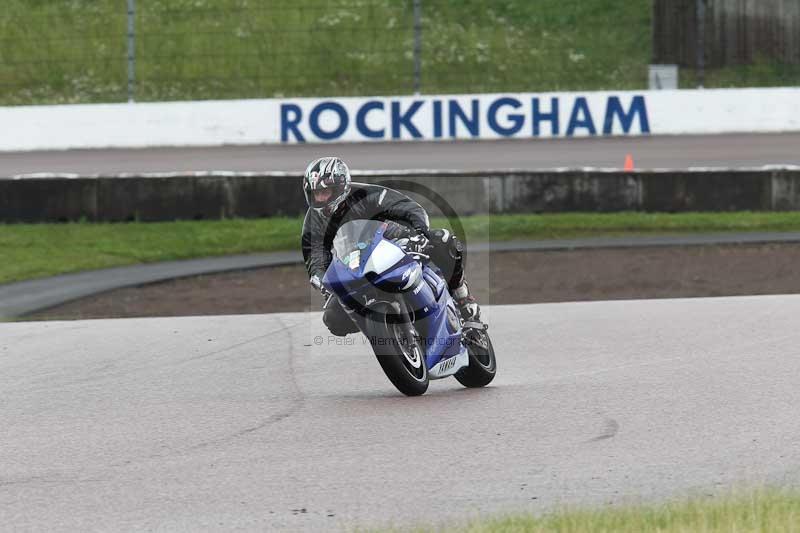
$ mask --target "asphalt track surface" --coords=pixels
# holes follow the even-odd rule
[[[392,388],[359,336],[351,347],[327,342],[318,313],[219,317],[0,324],[0,499],[0,521],[4,528],[34,530],[219,530],[318,530],[373,526],[454,523],[480,515],[525,511],[540,512],[563,504],[594,505],[728,492],[733,487],[800,483],[800,360],[797,356],[800,295],[736,298],[582,303],[495,307],[486,310],[499,360],[498,379],[485,390],[464,390],[452,379],[434,383],[423,398],[404,398]]]
[[[528,169],[566,167],[591,167],[622,168],[626,154],[632,154],[637,168],[742,167],[759,167],[765,165],[800,165],[800,133],[781,134],[746,134],[703,136],[670,136],[544,140],[515,140],[425,143],[385,143],[309,145],[231,146],[211,148],[160,148],[125,150],[115,149],[42,152],[0,153],[0,177],[32,173],[110,174],[128,172],[211,171],[302,171],[309,161],[321,155],[335,154],[345,158],[353,169],[370,170],[432,169],[483,170],[502,168]]]

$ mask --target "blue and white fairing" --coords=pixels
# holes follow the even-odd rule
[[[337,296],[361,330],[365,331],[366,315],[370,309],[380,303],[400,304],[403,313],[412,319],[419,334],[430,378],[440,378],[452,375],[468,364],[468,353],[461,340],[461,326],[457,309],[441,276],[427,264],[422,264],[392,241],[384,238],[385,223],[372,220],[356,220],[344,224],[339,230],[334,240],[333,259],[322,280],[325,287]]]

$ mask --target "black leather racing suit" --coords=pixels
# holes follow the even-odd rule
[[[464,276],[462,244],[446,230],[430,230],[428,215],[422,206],[407,196],[395,190],[373,184],[352,183],[350,193],[329,219],[312,209],[307,210],[302,229],[302,252],[309,277],[317,276],[320,281],[332,260],[331,250],[334,238],[340,226],[352,220],[366,219],[395,222],[407,228],[409,234],[421,233],[429,239],[431,246],[430,256],[433,262],[443,271],[451,292],[462,283]],[[323,320],[334,335],[345,335],[359,330],[341,307],[336,298],[332,298],[325,307]]]

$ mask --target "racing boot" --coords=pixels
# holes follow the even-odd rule
[[[481,323],[480,316],[480,308],[474,297],[470,294],[468,284],[464,281],[462,281],[461,285],[452,291],[452,295],[458,307],[464,321]]]

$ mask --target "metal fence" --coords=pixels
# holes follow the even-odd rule
[[[129,103],[135,101],[136,89],[136,0],[127,0],[127,61],[128,67],[127,94]],[[419,93],[421,89],[421,35],[422,29],[421,12],[421,0],[411,0],[413,12],[413,23],[412,27],[413,37],[413,89],[415,93]],[[227,16],[230,14],[235,16],[237,12],[250,11],[249,9],[230,9],[226,12],[211,11],[215,15]],[[292,32],[303,32],[302,27],[295,31],[286,29],[276,31],[277,34]],[[299,6],[301,12],[305,9],[313,9],[313,5]],[[213,57],[212,55],[198,54],[194,58],[205,57]],[[313,28],[309,28],[312,39],[316,33]],[[280,16],[282,9],[275,9],[275,15]],[[231,54],[231,59],[244,56]],[[243,35],[236,33],[240,39]],[[401,8],[406,7],[401,4]]]
[[[630,0],[615,2],[593,0],[264,0],[4,0],[0,16],[0,104],[104,102],[297,96],[327,96],[568,90],[641,89],[647,86],[647,65],[655,60],[674,59],[683,63],[682,86],[694,86],[698,65],[661,52],[663,43],[685,41],[685,25],[672,24],[680,10],[660,19],[659,5],[683,6],[720,0]],[[798,85],[800,72],[782,56],[756,53],[747,65],[706,65],[706,86]],[[794,2],[798,0],[758,0],[766,2]]]
[[[797,85],[800,77],[800,0],[654,0],[653,13],[653,62],[677,64],[695,74],[697,83],[704,86],[709,73],[711,84],[719,84],[719,77],[728,78],[730,84],[749,82],[756,85],[771,84]]]

